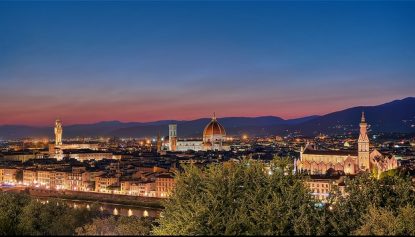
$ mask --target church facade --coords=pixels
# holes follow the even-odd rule
[[[394,169],[398,167],[398,163],[395,156],[382,153],[375,149],[371,152],[369,148],[369,138],[367,132],[367,125],[364,114],[363,112],[362,115],[360,125],[360,132],[358,140],[358,149],[356,150],[341,151],[333,150],[318,150],[312,144],[307,144],[305,148],[301,148],[300,155],[300,159],[296,163],[296,167],[297,171],[312,174],[325,174],[329,169],[342,172],[346,174],[356,174],[362,171],[371,171],[375,169],[380,173],[389,170]]]

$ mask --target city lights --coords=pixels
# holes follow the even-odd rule
[[[415,1],[259,1],[173,1],[0,1],[0,233],[5,236],[28,235],[57,236],[63,235],[96,236],[104,235],[141,236],[245,235],[294,236],[380,235],[415,236]]]

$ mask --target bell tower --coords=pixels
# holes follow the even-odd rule
[[[369,170],[370,166],[370,162],[369,153],[370,155],[369,146],[369,139],[367,133],[367,124],[365,120],[365,116],[363,111],[362,114],[360,125],[360,134],[358,140],[358,159],[359,169],[362,170]]]
[[[55,135],[55,146],[61,146],[62,144],[62,135],[63,131],[62,124],[60,119],[57,119],[55,122],[55,129],[54,127]]]
[[[176,151],[177,147],[177,125],[175,124],[170,124],[169,127],[169,150],[172,151]]]
[[[156,145],[157,149],[158,154],[161,150],[162,144],[162,143],[160,135],[160,132],[158,132],[157,141]]]

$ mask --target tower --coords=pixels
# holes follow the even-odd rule
[[[55,135],[55,146],[61,146],[62,144],[62,135],[63,131],[62,124],[60,119],[57,119],[55,122],[55,129],[54,127]]]
[[[169,150],[172,151],[176,151],[177,145],[177,125],[175,124],[170,124],[169,127]]]
[[[365,116],[363,111],[362,114],[360,125],[360,134],[358,140],[358,159],[359,169],[364,170],[369,170],[370,166],[370,158],[369,143],[369,139],[367,133],[367,124],[365,120]]]
[[[160,132],[159,132],[157,137],[157,141],[156,145],[157,149],[157,152],[160,152],[161,150],[162,143],[160,135]]]

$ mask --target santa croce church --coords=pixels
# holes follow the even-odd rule
[[[367,125],[364,114],[363,112],[362,115],[360,125],[360,132],[358,140],[358,149],[356,150],[339,151],[335,150],[317,150],[314,145],[308,144],[303,148],[301,148],[300,154],[300,158],[296,163],[297,171],[312,174],[326,174],[329,169],[343,172],[346,174],[356,174],[363,171],[371,171],[375,169],[380,173],[389,170],[397,168],[398,164],[397,160],[394,155],[381,153],[381,152],[375,149],[370,152],[369,145],[369,138],[367,132]]]

